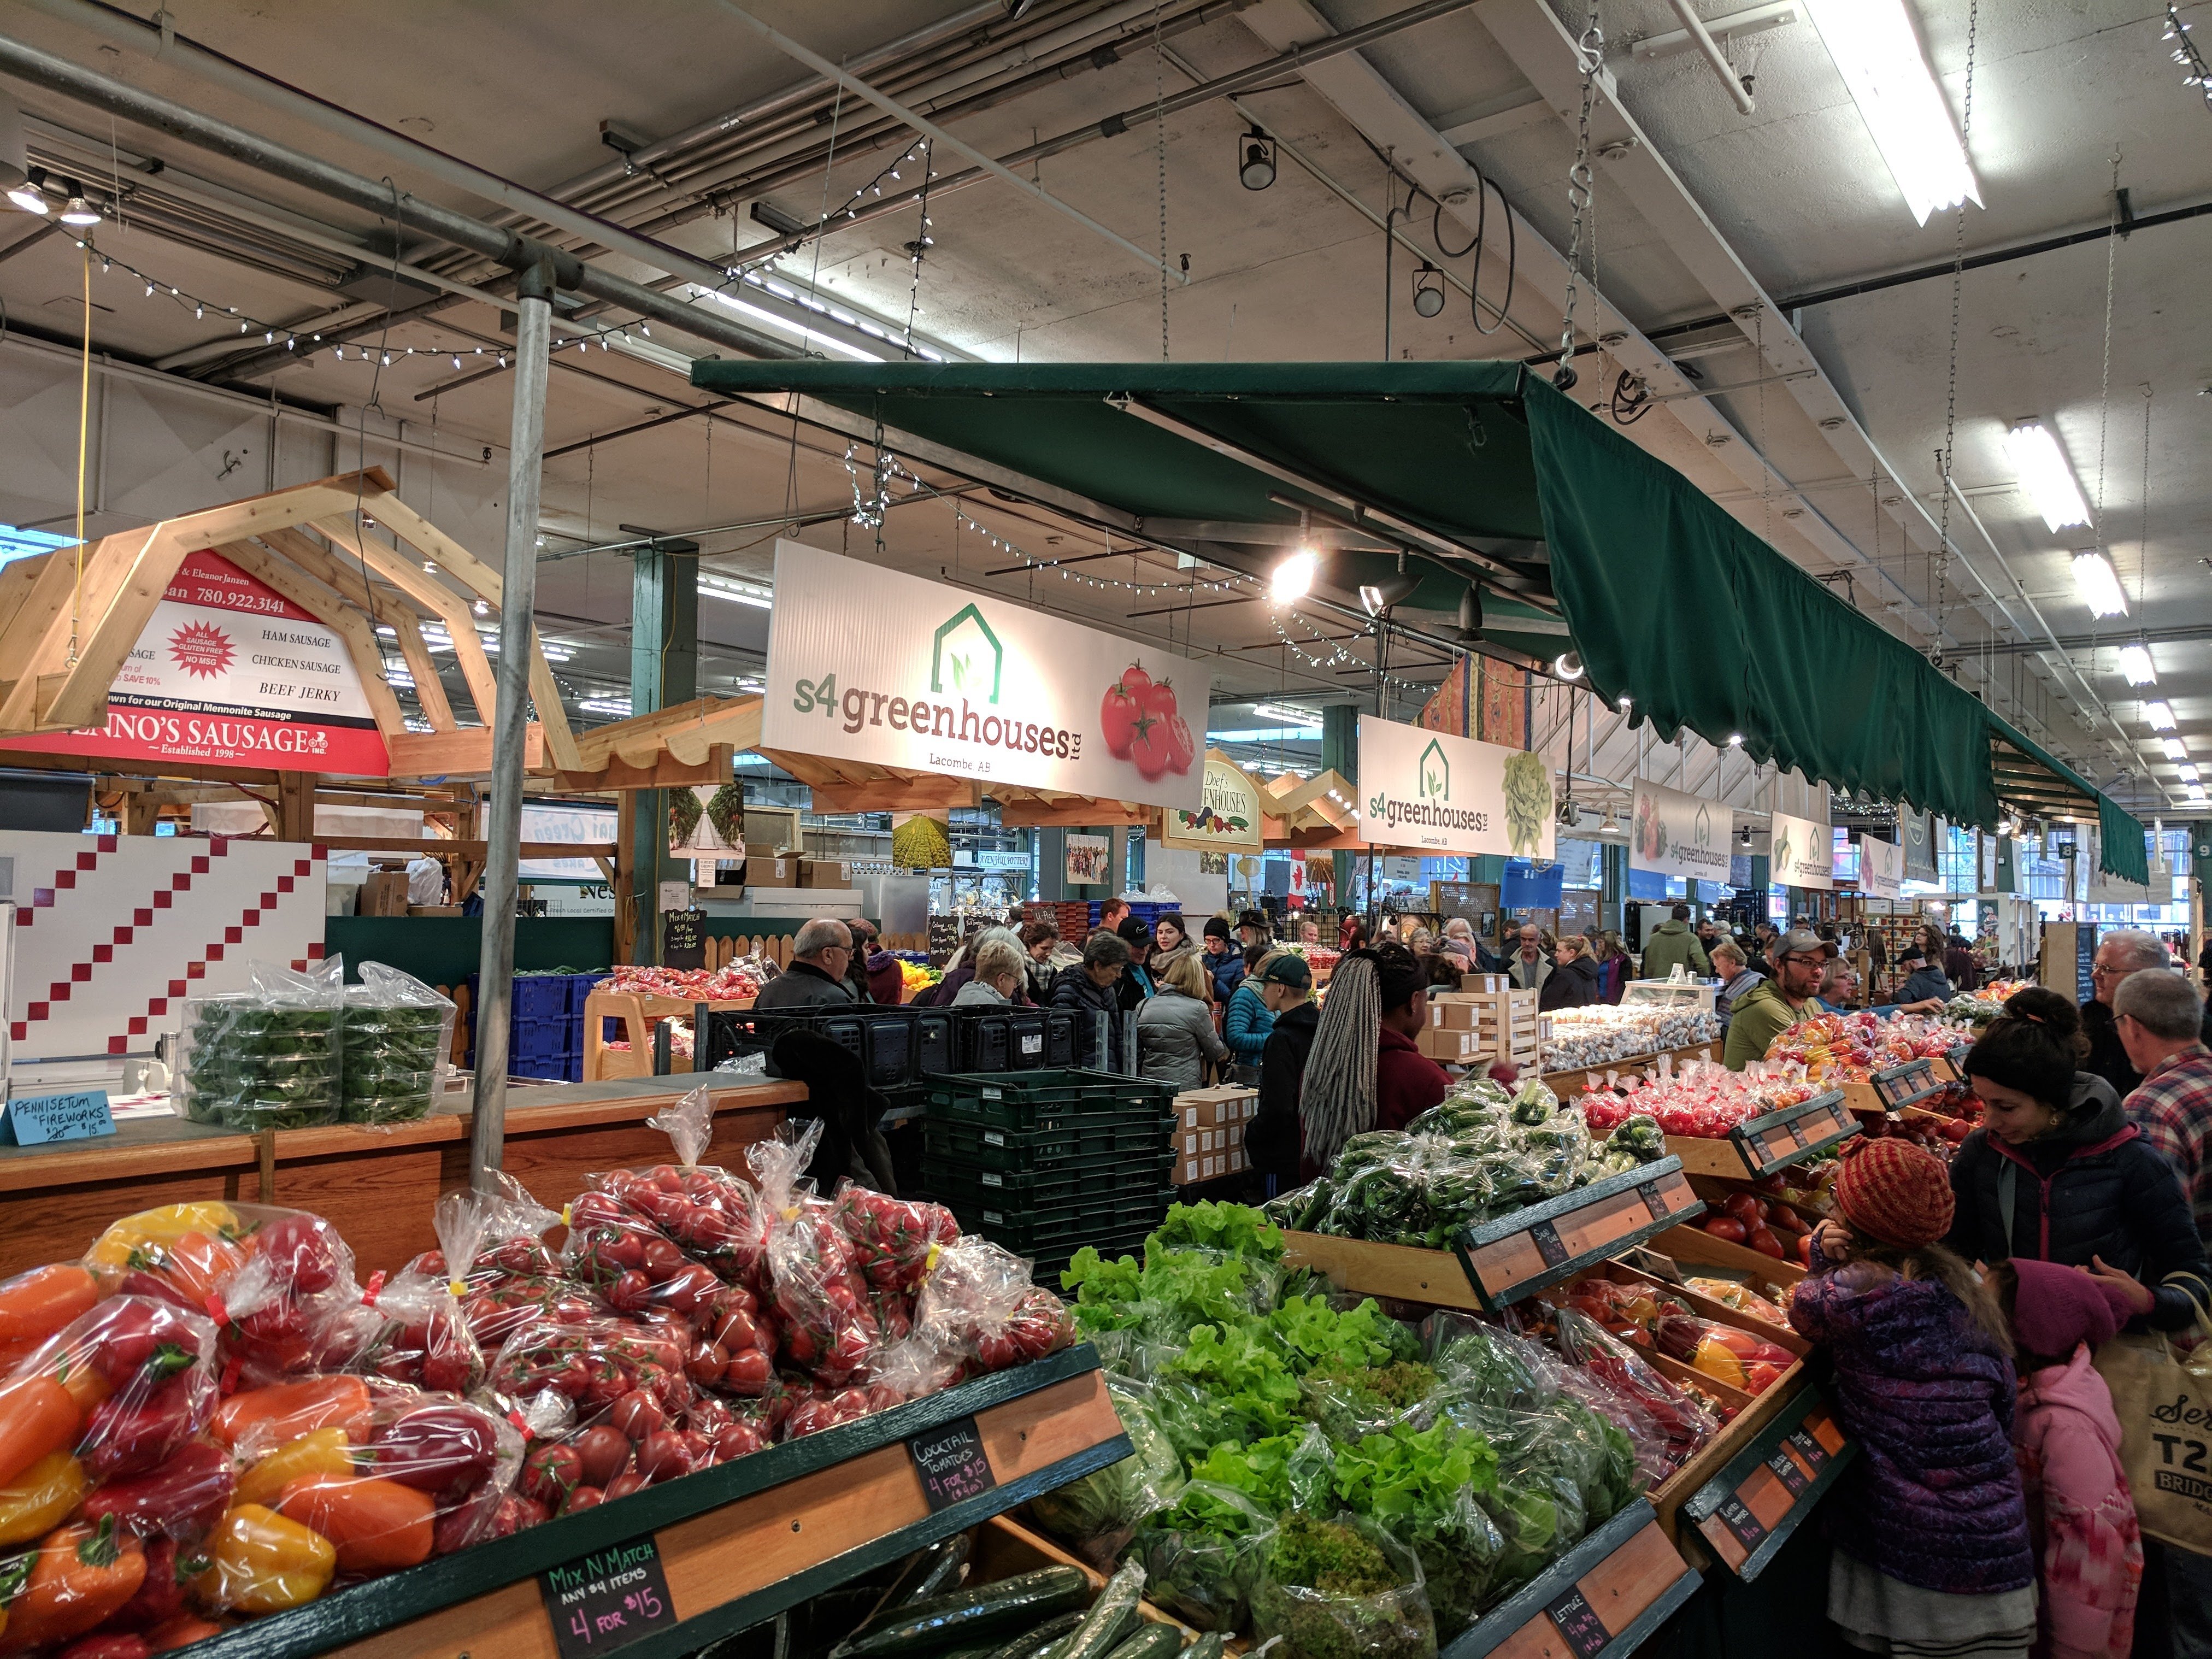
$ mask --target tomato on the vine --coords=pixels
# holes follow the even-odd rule
[[[1137,694],[1152,684],[1152,676],[1137,663],[1133,662],[1123,672],[1119,683],[1132,694]]]
[[[1109,752],[1116,757],[1128,758],[1134,725],[1144,712],[1136,694],[1122,682],[1116,682],[1103,696],[1100,718]]]

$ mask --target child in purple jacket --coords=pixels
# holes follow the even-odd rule
[[[1814,1233],[1814,1274],[1798,1285],[1789,1314],[1795,1328],[1826,1349],[1836,1368],[1832,1392],[1839,1423],[1860,1448],[1826,1507],[1832,1556],[1828,1612],[1851,1647],[1875,1654],[1940,1650],[1949,1659],[2006,1659],[2026,1654],[2036,1634],[2036,1571],[2012,1440],[2015,1388],[2008,1329],[1996,1300],[1962,1260],[1937,1243],[1949,1231],[1955,1207],[1946,1170],[1933,1155],[1905,1141],[1883,1139],[1864,1143],[1845,1161],[1834,1187],[1838,1220],[1825,1221]]]

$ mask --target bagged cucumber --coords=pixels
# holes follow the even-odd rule
[[[908,1659],[1005,1638],[1056,1614],[1081,1607],[1090,1594],[1085,1575],[1076,1567],[1055,1565],[974,1588],[965,1589],[894,1608],[873,1620],[834,1650],[844,1659]]]
[[[1073,1632],[1085,1616],[1080,1610],[1059,1615],[1022,1633],[993,1650],[991,1659],[1041,1659],[1046,1650]]]
[[[1066,1647],[1057,1659],[1107,1659],[1119,1642],[1125,1622],[1137,1616],[1137,1606],[1146,1578],[1145,1569],[1133,1560],[1124,1564],[1101,1590],[1081,1626],[1066,1640]]]
[[[1202,1633],[1184,1653],[1183,1659],[1222,1659],[1224,1638],[1219,1632]]]
[[[1141,1619],[1138,1630],[1112,1650],[1108,1659],[1172,1659],[1181,1648],[1181,1635],[1175,1626],[1155,1620],[1145,1620]]]

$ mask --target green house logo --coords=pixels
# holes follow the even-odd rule
[[[1449,771],[1448,761],[1439,742],[1432,738],[1422,753],[1418,763],[1420,799],[1448,799],[1449,795]]]
[[[1693,822],[1693,843],[1699,848],[1710,847],[1711,843],[1710,811],[1706,806],[1700,805]]]
[[[1000,701],[1004,651],[997,636],[973,603],[964,606],[936,629],[933,638],[932,692],[944,693],[949,680],[952,690],[964,695],[979,696],[993,705]]]

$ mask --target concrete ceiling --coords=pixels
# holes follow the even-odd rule
[[[2212,315],[2203,299],[2212,213],[1979,265],[1975,258],[2106,225],[2115,171],[2138,218],[2212,203],[2212,112],[2168,59],[2153,0],[2012,0],[1978,8],[1971,150],[1985,204],[1916,225],[1802,6],[1796,20],[1730,41],[1757,98],[1747,116],[1696,52],[1647,58],[1634,44],[1680,28],[1665,0],[1601,0],[1607,49],[1595,129],[1620,143],[1595,167],[1597,288],[1577,313],[1586,401],[1631,371],[1666,399],[1630,433],[1774,543],[2050,743],[2148,813],[2180,799],[2116,664],[2118,644],[2146,635],[2187,742],[2211,751]],[[994,156],[1091,126],[1091,136],[1017,170],[1189,279],[1169,282],[1128,249],[996,179],[939,192],[918,281],[914,204],[802,246],[763,270],[867,324],[979,359],[1143,360],[1175,360],[1370,358],[1383,350],[1384,209],[1420,185],[1389,292],[1395,356],[1528,358],[1559,338],[1583,0],[1484,0],[1152,122],[1155,100],[1407,10],[1406,0],[1040,0],[1023,15],[923,0],[838,9],[761,0],[753,14],[897,94]],[[612,12],[577,0],[447,6],[331,0],[308,19],[243,0],[176,0],[175,35],[464,161],[718,264],[863,191],[917,135],[823,85],[713,4]],[[222,312],[198,318],[118,271],[94,276],[94,348],[122,361],[325,412],[368,441],[402,434],[466,459],[407,464],[483,541],[499,520],[511,381],[486,355],[505,342],[499,271],[443,244],[404,236],[398,255],[424,283],[387,319],[372,280],[394,257],[388,224],[174,137],[32,85],[9,83],[27,115],[32,153],[122,201],[97,244],[157,280],[265,322],[354,341],[348,353],[273,354]],[[844,440],[741,405],[697,416],[683,363],[708,347],[668,329],[556,356],[547,419],[545,627],[575,647],[564,672],[580,698],[626,683],[629,563],[621,553],[574,554],[634,526],[701,530],[712,568],[767,575],[779,514],[830,514],[852,501]],[[1372,695],[1370,646],[1340,617],[1278,624],[1259,604],[1089,586],[1024,572],[975,525],[1044,561],[1105,550],[1096,531],[975,491],[901,502],[876,534],[832,519],[801,538],[1037,603],[1217,661],[1216,701]],[[547,233],[434,167],[223,83],[122,12],[69,0],[23,0],[0,33],[460,211]],[[2009,422],[2032,414],[2057,432],[2100,519],[2133,613],[2093,628],[2067,562],[2096,532],[2049,532],[2015,482],[2001,441]],[[1512,204],[1519,243],[1508,329],[1480,334],[1461,290],[1434,320],[1413,314],[1409,272],[1440,231],[1454,248],[1474,234],[1479,172]],[[28,216],[0,212],[0,301],[21,336],[76,344],[80,253]],[[1965,106],[1966,0],[1907,0],[1955,117]],[[757,665],[762,612],[702,601],[711,690]],[[1945,262],[1963,245],[1956,366],[1955,556],[1938,561],[1939,470],[1951,386],[1953,286]],[[56,449],[34,466],[0,460],[0,509],[21,522],[61,514]],[[1276,185],[1251,193],[1236,180],[1238,137],[1253,121],[1281,142]],[[1146,584],[1188,581],[1170,556],[1118,546],[1082,572]],[[1394,702],[1410,708],[1444,654],[1400,642]],[[1493,193],[1480,289],[1488,307],[1505,301],[1505,230]],[[652,143],[694,133],[626,179],[600,121]],[[672,270],[617,252],[591,261],[645,283]],[[958,15],[963,30],[884,56],[881,48]],[[1709,21],[1776,8],[1700,0]],[[693,131],[733,110],[752,112],[719,136]],[[2212,3],[2185,7],[2212,41]],[[939,178],[969,166],[940,148]]]

